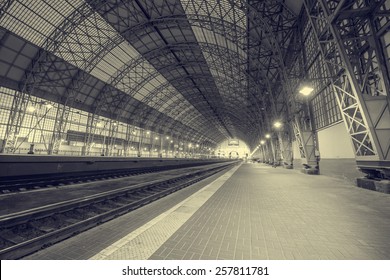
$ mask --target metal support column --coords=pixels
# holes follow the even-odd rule
[[[305,0],[304,5],[311,25],[316,35],[317,42],[326,63],[327,70],[330,74],[333,88],[347,130],[350,135],[358,167],[370,177],[377,180],[390,178],[390,104],[389,57],[390,45],[385,43],[385,34],[388,34],[390,18],[390,6],[389,1],[380,0],[368,1],[342,1],[338,2],[327,0]]]

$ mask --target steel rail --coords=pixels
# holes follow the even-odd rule
[[[131,186],[126,186],[120,189],[108,191],[101,193],[57,203],[3,216],[0,217],[0,236],[2,240],[2,249],[0,249],[0,259],[17,259],[70,237],[95,226],[129,212],[154,201],[209,177],[236,164],[231,162],[221,164],[212,168],[200,170],[183,174],[166,179],[159,179]],[[40,220],[51,219],[58,220],[57,216],[63,217],[55,228],[51,228],[43,223],[41,227],[32,225],[39,224]],[[30,238],[19,235],[14,233],[21,229],[34,229],[34,236]],[[12,236],[8,239],[3,237],[7,233]],[[80,217],[71,217],[78,213]],[[96,214],[96,210],[100,211],[101,213]],[[84,214],[79,214],[84,211]]]
[[[166,166],[157,166],[133,168],[129,169],[101,170],[96,171],[78,172],[62,174],[51,174],[43,176],[42,175],[36,176],[31,176],[24,178],[2,179],[0,181],[0,195],[6,193],[24,191],[56,186],[68,185],[76,183],[82,183],[92,181],[102,180],[120,177],[127,177],[131,176],[177,169],[207,165],[207,163],[200,163],[192,164],[187,164]]]

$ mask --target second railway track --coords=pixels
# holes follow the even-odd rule
[[[0,193],[6,194],[18,192],[65,185],[110,179],[115,178],[127,177],[137,175],[157,172],[182,168],[200,166],[207,164],[205,163],[198,163],[196,164],[188,164],[164,166],[157,166],[137,168],[127,169],[94,171],[90,172],[80,172],[65,174],[60,174],[58,175],[54,174],[33,176],[29,176],[25,178],[10,178],[0,179]]]
[[[227,168],[233,165],[232,163],[226,164],[217,164],[210,168],[202,168],[196,171],[189,171],[185,173],[168,178],[160,179],[107,191],[69,200],[59,202],[2,216],[0,218],[0,259],[17,259],[55,243],[133,210],[202,180]]]

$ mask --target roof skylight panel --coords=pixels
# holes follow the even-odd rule
[[[78,8],[84,1],[72,1],[72,6],[65,0],[57,0],[56,5],[52,5],[52,1],[22,0],[24,1],[14,1],[0,20],[0,25],[12,32],[16,34],[38,46],[42,47],[45,42],[61,23],[68,16]]]
[[[213,76],[218,76],[219,74],[217,69],[215,68],[211,68],[210,71]]]
[[[177,116],[175,116],[175,119],[179,119],[183,124],[187,124],[191,122],[186,120],[188,119],[191,120],[194,118],[187,112],[192,110],[192,108],[190,107],[185,107],[187,108],[183,108]]]
[[[105,60],[101,60],[98,65],[97,67],[96,67],[90,72],[92,75],[105,82],[108,82],[113,74],[117,71],[117,68],[112,65],[109,61]]]
[[[226,41],[227,41],[226,38],[219,34],[215,34],[216,40],[218,45],[223,47],[226,48],[227,48]]]
[[[148,92],[149,93],[154,90],[158,87],[159,84],[160,86],[160,82],[156,81],[156,78],[152,78],[154,79],[148,81],[148,82],[143,85],[142,89]]]
[[[156,80],[158,80],[160,84],[167,84],[167,80],[161,75],[158,75],[156,78]]]
[[[203,30],[204,35],[206,39],[207,44],[208,43],[215,44],[217,44],[215,40],[214,33],[211,31],[204,29]]]
[[[173,100],[168,101],[170,102],[165,103],[163,107],[161,107],[160,112],[174,119],[175,119],[174,109],[178,110],[179,108],[180,103]]]
[[[236,25],[240,28],[246,30],[246,16],[244,12],[236,7],[231,5],[228,0],[223,0],[219,1],[213,0],[195,0],[191,1],[187,0],[180,0],[187,15],[188,14],[197,14],[205,16],[210,16],[216,18],[222,19]]]
[[[166,100],[159,99],[154,105],[153,107],[160,112],[163,113],[164,109],[165,108],[170,105],[172,101],[168,100],[170,99],[164,99]],[[172,116],[169,112],[168,114],[164,114],[170,117],[172,117]]]
[[[164,113],[164,110],[171,104],[172,104],[173,101],[172,100],[168,100],[165,102],[160,106],[159,106],[158,110],[162,113]],[[168,113],[169,114],[165,114],[171,117],[173,116],[171,115]]]
[[[181,96],[179,95],[174,95],[172,98],[171,97],[167,103],[167,106],[161,110],[161,112],[168,115],[173,116],[171,111],[174,109],[174,108],[179,110],[180,111],[185,108],[192,107],[193,107],[190,103]]]
[[[106,82],[121,68],[132,58],[129,54],[134,55],[131,51],[126,51],[131,48],[122,42],[121,44],[117,46],[108,53],[100,60],[96,66],[91,72],[91,74],[101,79]]]
[[[143,63],[143,62],[134,66],[130,64],[130,67],[126,69],[122,69],[119,71],[125,71],[122,78],[113,86],[115,86],[119,89],[129,94],[132,94],[128,91],[135,87],[136,86],[144,82],[146,77],[153,74],[153,73],[157,71],[149,64]]]
[[[65,58],[67,53],[74,51],[73,46],[78,46],[77,54],[79,59],[68,61],[70,63],[84,70],[90,65],[90,61],[106,46],[117,33],[113,28],[108,25],[97,13],[93,13],[92,15],[77,25],[64,39],[64,40],[55,54],[61,57]]]
[[[82,66],[84,59],[84,58],[82,55],[83,51],[79,44],[72,44],[69,46],[59,46],[57,51],[59,55],[58,56],[66,61],[70,61],[74,62],[72,64],[76,66]],[[69,52],[67,51],[69,47],[71,47],[73,51],[71,52]]]
[[[148,93],[148,91],[142,88],[140,89],[131,96],[140,101],[143,99],[144,99],[145,95],[146,97]]]
[[[132,46],[126,41],[123,41],[122,43],[118,45],[119,46],[112,51],[112,52],[116,54],[121,60],[126,62],[130,60],[140,56],[139,52]]]
[[[178,95],[177,97],[178,92],[173,89],[174,90],[166,91],[163,93],[157,94],[155,97],[157,98],[158,102],[148,102],[148,105],[155,108],[157,110],[171,117],[175,117],[174,116],[170,111],[165,112],[164,110],[169,106],[178,100],[179,100]],[[180,102],[186,102],[183,98]],[[192,107],[188,102],[187,106]],[[153,94],[155,93],[151,93],[149,94]]]

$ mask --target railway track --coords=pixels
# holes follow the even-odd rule
[[[159,179],[135,185],[78,198],[6,215],[0,217],[0,259],[17,259],[32,253],[40,249],[65,239],[133,210],[202,180],[234,165],[234,163],[225,163],[207,169],[205,168],[197,171],[193,171],[163,179]]]
[[[58,186],[69,185],[80,183],[126,177],[144,174],[170,170],[189,167],[199,166],[207,164],[196,163],[198,164],[188,164],[165,166],[160,166],[137,168],[121,170],[109,170],[90,172],[83,172],[67,174],[55,175],[35,176],[23,178],[0,179],[0,194],[7,194],[17,192],[21,192],[38,189]]]

